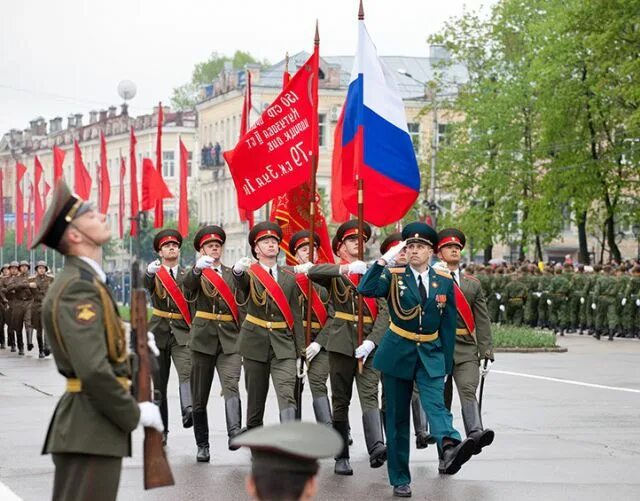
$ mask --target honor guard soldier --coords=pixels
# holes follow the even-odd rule
[[[225,401],[225,415],[229,441],[241,431],[241,404],[238,389],[242,360],[237,350],[238,335],[243,316],[239,310],[235,297],[237,284],[233,278],[231,268],[223,265],[221,261],[226,235],[222,227],[211,225],[200,229],[195,236],[193,244],[199,256],[193,268],[188,271],[184,279],[184,287],[191,297],[195,297],[196,312],[192,324],[190,334],[190,344],[192,360],[191,373],[191,384],[193,400],[193,417],[194,431],[197,447],[197,462],[206,462],[210,461],[209,444],[209,427],[207,413],[207,407],[215,370],[217,370],[222,388],[222,395]]]
[[[471,456],[475,448],[475,442],[469,438],[462,442],[459,433],[453,428],[452,417],[444,402],[444,390],[445,376],[452,374],[457,314],[453,282],[450,274],[429,267],[429,261],[438,242],[436,231],[425,223],[409,223],[403,230],[402,236],[407,248],[409,265],[384,269],[385,265],[394,259],[401,250],[401,246],[393,247],[370,268],[361,280],[358,291],[367,296],[387,298],[391,320],[373,360],[374,367],[382,373],[387,401],[386,427],[388,454],[388,473],[395,497],[411,497],[409,462],[409,415],[414,383],[418,386],[421,402],[428,418],[432,435],[436,438],[440,457],[439,473],[454,475]]]
[[[8,274],[3,280],[4,289],[3,290],[8,305],[5,311],[5,319],[7,326],[7,345],[11,348],[11,352],[16,352],[16,336],[13,330],[12,316],[16,301],[16,291],[12,284],[19,272],[18,273],[19,261],[11,261],[8,268]]]
[[[361,404],[364,433],[371,468],[378,468],[384,464],[386,457],[378,395],[379,389],[379,375],[372,365],[372,354],[388,326],[388,314],[384,301],[366,298],[363,314],[364,327],[362,344],[358,345],[358,299],[356,290],[361,275],[367,269],[365,264],[357,260],[358,250],[358,222],[353,220],[341,225],[332,241],[333,252],[342,260],[340,265],[326,264],[315,265],[307,272],[310,279],[326,288],[330,294],[330,304],[334,312],[330,321],[326,348],[329,354],[330,377],[332,392],[333,426],[343,438],[344,448],[336,458],[334,472],[339,475],[353,475],[349,459],[349,407],[351,402],[354,378]],[[371,237],[371,227],[364,223],[362,236],[365,242]],[[363,367],[362,373],[358,369],[358,359],[362,359]]]
[[[299,308],[295,307],[298,303],[298,287],[293,273],[276,264],[282,232],[278,224],[270,222],[262,222],[252,227],[248,239],[252,254],[259,262],[253,263],[246,256],[234,264],[233,271],[247,314],[241,326],[239,340],[239,351],[243,358],[247,396],[247,429],[255,428],[263,425],[264,410],[269,387],[269,376],[271,376],[277,397],[281,422],[294,420],[296,415],[295,384],[298,372],[302,370],[302,358],[305,353],[304,333]]]
[[[6,297],[5,281],[9,276],[9,265],[4,263],[0,269],[0,349],[5,349],[5,340],[6,338],[8,342],[9,333],[8,331],[5,339],[5,324],[8,329],[8,324],[10,316],[9,303]]]
[[[155,335],[156,343],[160,351],[159,361],[159,371],[153,385],[161,394],[160,410],[162,415],[165,430],[163,440],[166,445],[168,431],[168,419],[167,388],[172,360],[176,367],[179,381],[179,392],[183,425],[186,429],[192,426],[192,398],[190,382],[191,364],[191,351],[188,346],[191,321],[191,311],[183,290],[185,271],[179,264],[180,250],[183,239],[179,232],[173,229],[166,229],[158,232],[153,241],[153,248],[161,258],[149,263],[144,279],[144,284],[151,297],[152,315],[148,328]]]
[[[53,454],[55,473],[52,499],[59,500],[116,499],[123,457],[131,454],[131,433],[139,424],[163,430],[158,407],[149,402],[137,403],[130,392],[130,370],[124,326],[118,314],[117,306],[105,283],[106,276],[99,263],[102,258],[102,247],[111,237],[105,215],[97,212],[91,204],[72,194],[64,182],[59,180],[53,194],[53,200],[43,219],[41,230],[34,240],[33,247],[43,244],[66,256],[64,268],[49,288],[42,305],[42,319],[58,371],[67,379],[66,390],[58,402],[47,433],[42,454]]]
[[[30,265],[28,261],[22,261],[18,263],[14,261],[11,264],[12,275],[7,282],[8,299],[10,304],[11,313],[10,328],[12,344],[12,351],[15,351],[16,341],[19,355],[24,355],[24,343],[23,330],[25,317],[30,305],[32,298],[32,294],[28,274],[30,269]],[[30,350],[34,347],[30,343],[33,339],[27,339],[28,349]]]
[[[312,396],[314,413],[317,422],[329,425],[333,422],[330,403],[328,397],[327,381],[329,374],[329,356],[325,348],[328,338],[328,331],[326,327],[329,316],[327,305],[329,298],[329,292],[324,288],[314,283],[311,304],[312,314],[311,341],[306,350],[306,360],[308,364],[307,376]],[[300,310],[306,337],[309,285],[309,279],[303,271],[310,268],[309,255],[309,250],[312,240],[310,230],[301,230],[292,235],[289,244],[289,253],[294,256],[302,272],[296,274],[299,298],[298,303]],[[315,234],[313,239],[314,251],[314,262],[317,257],[321,239]]]
[[[457,312],[456,339],[454,357],[453,377],[448,379],[445,385],[445,405],[450,411],[452,399],[454,380],[458,390],[466,436],[474,440],[475,446],[474,454],[480,453],[482,449],[493,442],[494,434],[492,430],[483,428],[479,405],[476,395],[480,375],[487,376],[494,359],[491,326],[484,294],[479,280],[459,269],[461,253],[466,243],[466,238],[463,232],[453,227],[438,232],[438,256],[446,266],[445,272],[450,274],[454,283],[455,304]]]
[[[26,324],[28,343],[32,335],[32,331],[35,330],[39,354],[39,359],[49,355],[50,351],[44,334],[41,318],[41,314],[42,302],[50,286],[53,281],[53,277],[47,274],[49,268],[45,261],[38,261],[36,264],[36,274],[30,281],[32,288],[33,300],[31,304]]]

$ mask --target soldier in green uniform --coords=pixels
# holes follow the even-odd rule
[[[395,246],[378,260],[367,272],[359,284],[358,291],[367,296],[387,298],[389,304],[390,324],[381,341],[374,358],[374,365],[383,375],[387,404],[386,430],[388,439],[388,473],[395,497],[411,497],[409,462],[409,410],[414,384],[418,386],[421,401],[429,421],[431,432],[437,441],[440,460],[439,472],[443,474],[455,474],[472,455],[476,445],[471,437],[462,442],[458,432],[453,428],[452,417],[444,402],[444,390],[445,376],[452,373],[455,341],[456,304],[451,274],[430,268],[429,261],[438,242],[436,231],[424,223],[417,222],[406,225],[401,234],[406,244],[409,266],[384,268],[400,250],[401,246]]]
[[[465,248],[466,240],[464,233],[455,228],[449,228],[438,232],[438,256],[447,267],[442,271],[450,274],[454,282],[454,288],[458,286],[462,296],[456,297],[457,318],[453,373],[445,385],[445,404],[450,411],[451,407],[454,380],[458,390],[466,436],[473,439],[475,443],[474,455],[493,442],[494,432],[483,427],[478,400],[476,396],[480,375],[487,375],[494,361],[491,325],[488,315],[485,298],[479,281],[474,277],[460,270],[461,251]]]
[[[608,335],[608,339],[612,342],[615,331],[615,327],[618,321],[617,316],[617,293],[618,285],[615,277],[613,274],[613,268],[609,265],[603,266],[603,271],[596,281],[593,292],[594,300],[592,307],[595,311],[595,339],[599,340],[602,335]]]
[[[571,290],[571,279],[566,276],[562,265],[556,265],[554,272],[554,276],[551,282],[548,296],[546,301],[549,309],[549,315],[550,325],[553,330],[554,334],[559,334],[563,336],[569,324],[569,297]],[[567,266],[572,268],[571,264]]]
[[[505,304],[505,312],[506,322],[515,326],[519,326],[522,324],[524,315],[524,305],[527,297],[528,289],[527,278],[529,271],[526,265],[523,265],[513,276],[504,289],[503,297]]]
[[[158,407],[150,402],[136,403],[129,390],[131,376],[124,327],[112,296],[105,284],[106,276],[99,263],[102,258],[102,247],[111,237],[105,215],[97,213],[93,206],[72,194],[64,182],[60,181],[54,190],[52,202],[44,217],[40,232],[34,240],[33,247],[44,244],[66,256],[64,268],[51,285],[43,301],[42,318],[58,371],[67,380],[65,392],[59,400],[50,423],[42,454],[52,454],[55,467],[53,500],[116,500],[123,457],[131,454],[131,432],[139,425],[163,429]]]
[[[210,461],[209,442],[209,426],[207,412],[207,407],[215,370],[217,370],[222,388],[222,395],[225,401],[225,413],[229,446],[232,438],[241,432],[241,402],[238,389],[242,360],[237,348],[239,328],[244,318],[236,303],[236,283],[230,268],[222,264],[221,259],[226,238],[226,234],[220,226],[210,225],[200,229],[195,236],[193,244],[199,256],[194,266],[185,274],[184,287],[191,297],[195,297],[196,311],[190,331],[190,344],[192,359],[190,380],[192,389],[194,434],[197,447],[196,461],[205,462]]]
[[[12,351],[15,351],[15,345],[17,342],[18,351],[19,355],[24,355],[24,341],[23,330],[25,317],[32,299],[32,293],[28,278],[28,273],[31,265],[26,261],[22,261],[18,264],[17,273],[13,273],[7,282],[8,300],[10,304],[11,313],[10,326],[10,334],[12,343]],[[11,266],[12,270],[17,269],[12,261]],[[33,348],[33,344],[28,344],[29,351]]]
[[[539,290],[540,276],[540,270],[536,265],[532,264],[528,266],[529,271],[528,282],[529,289],[527,295],[524,312],[524,323],[532,327],[536,327],[538,320],[539,301],[542,294]]]
[[[8,341],[9,334],[8,331],[5,338],[5,325],[8,327],[8,320],[10,317],[9,303],[5,294],[6,290],[5,285],[5,281],[9,276],[9,265],[4,263],[0,269],[0,349],[5,349],[5,339]]]
[[[551,282],[553,278],[553,269],[547,265],[544,269],[539,279],[538,287],[538,291],[540,294],[538,302],[538,327],[543,328],[549,328],[549,318],[550,314],[549,307],[547,303],[549,296]]]
[[[3,291],[5,298],[7,301],[7,306],[5,310],[5,319],[7,326],[7,345],[11,348],[11,352],[16,352],[16,337],[12,327],[12,314],[16,299],[16,292],[13,287],[10,291],[9,287],[18,274],[19,261],[11,261],[8,267],[8,271],[7,276],[3,278]]]
[[[627,271],[625,265],[621,264],[615,269],[615,276],[617,284],[617,292],[616,311],[617,323],[615,327],[615,337],[625,337],[623,323],[624,309],[627,303],[625,300],[623,305],[624,294],[631,278],[629,273]]]
[[[188,428],[193,425],[192,408],[192,398],[190,381],[191,369],[191,351],[189,347],[190,311],[184,292],[185,269],[179,265],[180,251],[183,239],[180,233],[173,229],[163,229],[156,234],[153,241],[153,248],[161,258],[150,263],[144,276],[144,285],[151,297],[152,313],[148,328],[154,333],[157,345],[160,351],[158,372],[155,376],[154,387],[160,392],[161,398],[160,410],[163,418],[164,430],[163,442],[166,444],[168,436],[168,415],[167,390],[172,360],[176,367],[179,383],[179,393],[183,427]]]
[[[33,299],[27,317],[25,321],[27,333],[27,340],[31,338],[33,329],[35,330],[39,353],[39,358],[44,358],[51,353],[45,339],[41,318],[41,314],[42,302],[54,278],[46,273],[49,269],[45,261],[38,261],[36,264],[36,275],[30,279],[32,290]]]
[[[239,338],[239,351],[243,358],[247,396],[247,428],[252,429],[263,425],[265,405],[271,376],[277,397],[281,422],[294,420],[296,413],[295,385],[296,379],[301,372],[306,347],[300,309],[296,307],[298,303],[298,289],[294,273],[278,265],[277,260],[282,233],[279,225],[271,222],[263,222],[255,225],[249,233],[248,239],[252,252],[258,263],[252,263],[249,258],[243,257],[234,264],[233,273],[246,308],[247,314],[241,326]]]
[[[623,295],[623,317],[622,321],[624,329],[625,336],[631,338],[636,337],[640,337],[640,265],[636,264],[631,270],[631,275]]]
[[[351,402],[354,379],[363,413],[362,419],[370,466],[378,469],[386,460],[386,456],[379,403],[379,373],[373,368],[371,356],[387,328],[389,319],[385,301],[372,299],[366,302],[362,313],[364,323],[362,344],[358,344],[358,298],[356,288],[361,275],[366,271],[366,265],[357,260],[358,252],[358,222],[353,220],[342,224],[332,240],[332,249],[341,261],[338,265],[326,264],[314,265],[308,272],[309,278],[326,288],[330,294],[330,304],[334,312],[330,324],[326,349],[329,353],[330,377],[332,392],[333,426],[343,438],[344,446],[335,463],[334,472],[339,475],[353,475],[349,459],[349,407]],[[362,237],[365,242],[371,237],[371,227],[364,222]],[[362,359],[362,373],[358,369],[358,359]]]
[[[596,330],[596,297],[595,293],[596,289],[596,284],[598,279],[602,273],[602,266],[598,264],[593,266],[593,270],[589,275],[589,292],[588,297],[586,297],[587,306],[586,311],[586,325],[588,329],[588,334],[595,336]]]
[[[585,268],[583,264],[579,264],[576,269],[576,272],[572,275],[571,291],[569,303],[570,316],[571,320],[571,328],[582,335],[585,327],[586,297],[588,296],[589,278],[585,272]]]

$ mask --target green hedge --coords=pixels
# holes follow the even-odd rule
[[[130,306],[120,305],[118,307],[121,318],[126,322],[130,321]],[[150,319],[152,315],[152,311],[150,307],[147,309],[148,313],[148,320]]]
[[[543,332],[527,327],[517,327],[509,325],[493,325],[492,331],[494,347],[497,348],[550,348],[556,346],[556,339],[553,334]]]

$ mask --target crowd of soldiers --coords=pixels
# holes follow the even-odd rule
[[[517,267],[504,265],[493,266],[467,265],[466,272],[474,275],[480,280],[486,297],[491,322],[509,324],[517,326],[524,325],[551,330],[560,335],[573,332],[592,335],[598,340],[605,335],[611,341],[615,337],[640,338],[640,264],[587,266],[565,262],[564,264],[546,265],[525,264]]]
[[[19,355],[25,355],[25,333],[26,335],[26,348],[28,352],[34,349],[33,335],[35,330],[39,358],[45,358],[50,352],[42,327],[41,316],[42,303],[53,277],[49,273],[49,268],[45,261],[37,261],[35,269],[35,274],[31,274],[32,265],[27,260],[19,261],[13,261],[8,264],[3,264],[0,270],[0,349],[8,348],[13,352],[18,351]]]

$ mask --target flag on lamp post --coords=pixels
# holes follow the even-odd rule
[[[100,134],[100,184],[99,211],[104,214],[107,214],[109,207],[111,186],[110,183],[110,179],[107,162],[106,141],[103,131]]]
[[[44,170],[38,156],[35,156],[34,162],[35,164],[34,187],[34,191],[33,195],[34,199],[34,232],[36,233],[39,231],[41,222],[44,215],[44,203],[43,205],[44,195],[41,196],[40,186],[44,174]]]
[[[63,167],[64,160],[65,156],[65,151],[54,145],[53,148],[53,163],[54,169],[53,184],[56,185],[57,181],[62,178],[64,174]]]
[[[91,177],[83,161],[82,154],[77,140],[74,140],[74,173],[75,177],[74,182],[74,192],[84,200],[89,200],[91,191],[91,184],[92,182]]]
[[[246,82],[240,128],[240,139],[245,135],[250,126],[250,114],[252,105],[251,86],[251,75],[250,71],[246,71]],[[238,206],[239,217],[241,222],[248,222],[250,230],[254,225],[254,212],[246,210]]]
[[[183,237],[187,237],[189,230],[188,196],[187,186],[188,170],[188,152],[181,139],[179,139],[180,161],[179,209],[178,220],[178,230]]]
[[[142,185],[142,191],[141,210],[144,211],[153,209],[157,207],[157,201],[166,198],[171,198],[173,197],[162,177],[155,168],[152,160],[148,158],[143,158]]]
[[[124,186],[126,173],[126,165],[124,157],[120,156],[120,176],[119,205],[119,236],[121,240],[124,235],[124,223],[125,201],[125,190]]]

